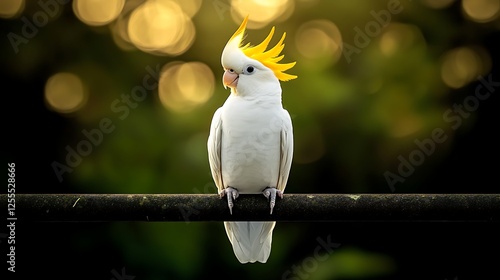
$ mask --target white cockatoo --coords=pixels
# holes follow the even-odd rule
[[[241,194],[252,194],[261,193],[270,201],[270,214],[272,214],[277,195],[282,198],[290,171],[293,153],[293,133],[290,115],[282,106],[280,81],[287,81],[298,77],[283,72],[295,66],[295,62],[283,64],[278,63],[284,56],[280,54],[284,47],[285,32],[275,47],[265,51],[274,33],[274,26],[264,41],[256,46],[244,45],[242,43],[248,19],[248,15],[227,43],[222,53],[221,61],[224,69],[223,82],[225,88],[229,87],[231,92],[224,105],[217,110],[212,119],[208,144],[209,161],[212,175],[221,197],[227,196],[229,210],[232,215],[234,200]],[[266,262],[270,254],[273,230],[276,222],[224,222],[225,228],[237,259],[242,263]]]

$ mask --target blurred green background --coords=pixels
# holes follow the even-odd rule
[[[289,72],[300,78],[282,83],[284,107],[290,112],[294,126],[295,152],[287,193],[497,193],[498,143],[496,105],[500,79],[498,72],[500,41],[500,0],[418,0],[349,1],[293,0],[260,1],[214,0],[165,1],[43,0],[38,1],[4,0],[0,1],[1,70],[6,161],[17,163],[17,193],[216,193],[208,163],[206,144],[212,114],[222,105],[230,92],[222,87],[220,57],[223,48],[246,14],[250,15],[246,41],[257,45],[275,25],[277,38],[286,31],[284,62],[298,61]],[[137,279],[203,279],[211,276],[232,279],[459,279],[498,275],[498,224],[435,223],[278,223],[274,233],[273,248],[268,264],[240,265],[234,256],[221,223],[194,223],[22,224],[18,227],[18,274],[33,272],[55,279],[118,279],[124,274]],[[321,260],[313,256],[322,239],[341,244],[332,252],[320,247]]]

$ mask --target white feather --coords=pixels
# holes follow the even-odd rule
[[[244,222],[224,222],[227,235],[232,245],[235,254],[238,260],[242,263],[246,263],[248,262],[253,263],[257,261],[262,263],[266,263],[271,251],[272,233],[276,222]]]
[[[210,167],[212,175],[219,192],[224,189],[224,185],[222,181],[221,160],[220,156],[221,150],[221,139],[222,133],[221,116],[222,108],[219,108],[214,114],[213,118],[211,123],[210,132],[207,144],[209,160]]]
[[[252,75],[240,74],[237,88],[233,88],[230,95],[222,107],[216,111],[212,120],[207,146],[208,150],[210,167],[215,184],[220,192],[229,187],[237,189],[240,194],[250,194],[261,193],[266,187],[274,187],[283,192],[286,186],[290,170],[293,153],[293,135],[291,118],[287,111],[283,109],[281,101],[281,88],[279,82],[272,72],[257,61],[247,59],[246,63],[251,63],[256,69],[256,73]],[[226,232],[238,260],[242,263],[259,261],[265,263],[270,255],[272,238],[275,222],[224,222]],[[237,211],[237,200],[234,207],[233,211]]]

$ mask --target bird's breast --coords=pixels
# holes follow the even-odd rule
[[[222,114],[222,137],[221,158],[223,181],[227,185],[238,189],[240,193],[257,193],[262,191],[265,187],[276,186],[279,172],[281,119],[279,114],[283,109],[277,106],[263,106],[254,102],[241,102],[232,102],[224,104],[224,110]]]

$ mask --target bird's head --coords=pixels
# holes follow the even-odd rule
[[[269,94],[277,91],[281,92],[279,81],[286,81],[297,78],[297,76],[285,73],[283,72],[295,66],[295,62],[281,64],[277,63],[282,60],[284,56],[280,54],[284,47],[283,42],[287,33],[284,33],[279,42],[273,47],[266,51],[274,33],[274,26],[271,30],[269,34],[262,43],[255,46],[245,45],[242,44],[248,19],[248,15],[243,21],[240,26],[228,41],[222,53],[221,62],[224,69],[223,80],[224,87],[230,87],[233,93],[241,95]]]

